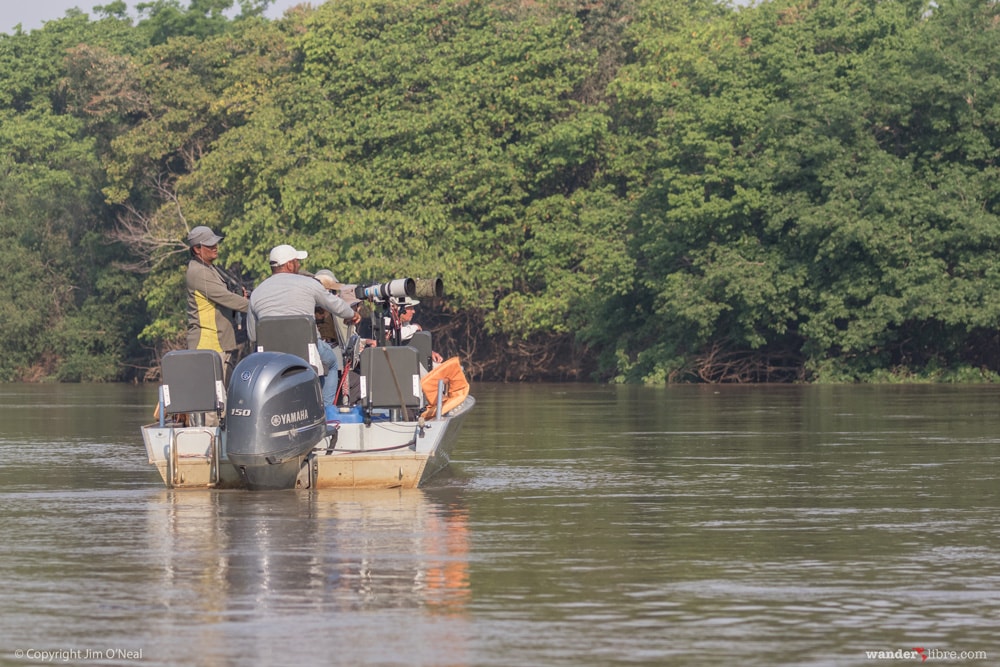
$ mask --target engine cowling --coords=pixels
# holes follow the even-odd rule
[[[325,414],[318,375],[303,359],[290,354],[278,352],[257,352],[246,357],[235,368],[228,388],[225,431],[227,456],[250,489],[294,489],[297,476],[305,458],[326,435]]]

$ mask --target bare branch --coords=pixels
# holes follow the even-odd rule
[[[188,247],[183,240],[189,230],[180,202],[171,186],[174,181],[162,175],[151,185],[164,205],[150,216],[129,202],[123,204],[123,211],[117,218],[118,225],[110,234],[111,238],[125,245],[137,259],[135,261],[121,264],[121,268],[141,273],[148,273],[176,254],[188,252]]]

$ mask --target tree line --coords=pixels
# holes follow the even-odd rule
[[[705,0],[494,0],[345,0],[295,8],[279,20],[265,20],[262,0],[158,0],[142,4],[137,19],[117,0],[87,13],[75,11],[36,30],[0,34],[0,380],[117,381],[151,379],[163,352],[183,346],[185,232],[201,223],[225,234],[220,260],[256,282],[267,276],[267,249],[286,242],[309,251],[308,269],[330,268],[343,282],[366,283],[409,277],[442,277],[447,295],[419,312],[444,354],[460,354],[475,379],[676,382],[992,381],[1000,378],[1000,173],[1000,3],[982,0],[771,0],[744,7]]]

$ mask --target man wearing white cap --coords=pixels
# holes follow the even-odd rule
[[[395,304],[397,308],[397,312],[399,327],[399,337],[400,343],[404,344],[412,339],[413,336],[416,332],[424,330],[421,325],[413,321],[416,306],[419,305],[420,301],[410,297],[407,297],[396,300]],[[434,363],[440,363],[444,360],[438,352],[432,351],[431,357]],[[391,318],[386,323],[386,329],[391,332]]]
[[[196,226],[188,233],[187,242],[190,247],[191,258],[186,271],[188,328],[187,333],[187,349],[211,349],[221,354],[224,370],[224,381],[227,385],[238,356],[234,324],[241,313],[245,313],[248,308],[248,300],[245,293],[239,294],[232,292],[214,264],[218,256],[218,243],[224,238],[205,226]]]
[[[409,341],[416,332],[422,330],[421,326],[413,321],[413,317],[415,313],[415,307],[421,303],[417,300],[406,296],[405,298],[398,300],[398,311],[400,326],[400,341],[403,342]]]
[[[299,273],[302,260],[308,257],[308,252],[297,250],[290,245],[279,245],[272,249],[269,255],[269,261],[272,274],[253,290],[249,303],[248,332],[251,340],[256,340],[256,325],[262,317],[301,315],[314,317],[316,308],[320,308],[352,324],[357,324],[362,319],[345,300],[328,292],[319,281]],[[336,364],[331,364],[329,360],[336,357],[331,348],[321,341],[318,346],[328,373],[333,373],[332,380],[324,382],[324,400],[331,399],[336,389]]]

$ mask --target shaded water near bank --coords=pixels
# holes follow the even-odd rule
[[[1000,664],[1000,480],[1000,389],[988,386],[801,387],[781,386],[618,388],[572,385],[476,385],[477,406],[466,422],[451,472],[428,488],[414,491],[322,492],[167,491],[146,461],[137,426],[151,419],[155,388],[113,385],[0,385],[0,663],[199,665],[347,664],[354,665],[861,665],[914,649],[968,664]]]

